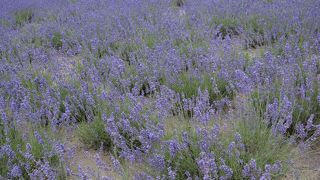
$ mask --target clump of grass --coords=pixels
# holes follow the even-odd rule
[[[221,18],[217,17],[213,17],[211,21],[211,26],[215,25],[220,27],[218,36],[219,35],[223,38],[224,38],[228,35],[230,36],[234,36],[239,35],[238,28],[237,30],[239,22],[238,21],[235,17],[227,17]]]
[[[173,0],[173,5],[176,7],[181,7],[185,5],[185,0]]]
[[[154,48],[155,45],[157,41],[157,36],[153,34],[149,33],[146,32],[142,37],[143,40],[147,47],[151,49]]]
[[[77,132],[77,137],[79,137],[80,142],[84,144],[90,148],[97,149],[99,149],[102,145],[104,149],[104,150],[109,151],[113,150],[113,143],[111,138],[105,129],[105,125],[103,121],[99,118],[97,118],[91,122],[83,122],[79,124]]]
[[[210,103],[212,103],[217,100],[221,100],[221,99],[226,97],[232,99],[234,95],[233,91],[229,89],[229,83],[223,79],[218,77],[216,74],[208,75],[210,74],[205,74],[199,79],[195,77],[191,76],[187,73],[184,73],[180,75],[178,79],[181,83],[175,83],[170,85],[171,88],[177,92],[184,95],[186,98],[190,98],[195,97],[198,95],[198,91],[199,87],[202,91],[207,90],[208,90]]]
[[[236,130],[240,133],[243,143],[245,147],[244,151],[241,156],[245,161],[249,161],[251,159],[255,159],[259,167],[264,167],[265,164],[272,164],[279,160],[284,161],[288,159],[290,155],[290,146],[286,138],[282,136],[274,135],[268,125],[263,122],[259,117],[257,117],[250,120],[241,120],[237,126]]]
[[[16,12],[14,16],[15,18],[15,24],[19,26],[20,26],[26,23],[30,23],[32,20],[34,16],[34,15],[33,11],[29,9],[24,9],[26,10],[23,10]]]
[[[188,98],[195,97],[197,94],[198,89],[200,86],[200,80],[196,79],[196,78],[191,76],[187,73],[182,73],[178,78],[178,80],[182,83],[175,83],[171,85],[171,88],[177,92],[179,93],[183,93],[187,99]],[[206,86],[205,83],[204,86]]]
[[[117,153],[121,151],[121,147],[118,147],[114,145],[111,135],[106,131],[106,127],[104,122],[99,118],[97,118],[91,122],[83,122],[78,126],[77,133],[76,133],[79,138],[80,142],[87,146],[89,148],[96,149],[103,148],[104,151],[109,152],[113,152]],[[126,132],[119,128],[120,134],[125,140],[127,146],[132,149],[135,149],[141,146],[141,142],[136,138],[132,135]],[[133,123],[132,126],[136,126]]]
[[[132,60],[131,59],[131,55],[133,52],[140,51],[138,50],[142,47],[140,45],[134,42],[128,41],[115,41],[117,42],[113,42],[108,45],[108,49],[101,49],[100,52],[102,53],[98,54],[98,57],[102,57],[105,55],[116,53],[120,58],[121,59],[125,61],[130,65]],[[143,39],[146,43],[148,47],[152,48],[155,42],[154,36],[147,36],[143,37]]]
[[[62,34],[58,32],[55,32],[53,35],[52,42],[52,46],[56,49],[58,50],[61,49],[62,45],[63,45],[62,40]]]
[[[0,18],[0,25],[4,26],[5,27],[9,27],[10,26],[10,22],[6,19],[2,18]]]
[[[208,101],[211,105],[219,102],[223,99],[227,99],[231,100],[235,97],[235,93],[231,88],[229,83],[225,79],[219,78],[216,74],[208,75],[210,74],[205,74],[200,77],[195,77],[186,72],[178,76],[178,82],[167,85],[173,90],[180,94],[181,98],[185,99],[185,98],[194,100],[202,94],[198,93],[207,91],[209,96],[208,97]],[[176,104],[177,109],[182,111],[177,112],[173,109],[173,114],[176,115],[181,112],[186,117],[192,117],[194,113],[192,110],[186,110],[183,108],[184,104],[184,101],[181,101]],[[225,104],[222,106],[216,108],[222,108],[218,110],[225,110],[229,107]]]
[[[264,33],[263,25],[262,27],[259,23],[259,19],[262,19],[257,16],[251,16],[248,20],[247,24],[246,25],[249,30],[251,29],[252,31],[261,35],[265,34]]]
[[[260,47],[266,44],[268,40],[264,39],[264,29],[265,27],[261,25],[261,24],[259,21],[260,18],[257,16],[250,16],[244,23],[244,27],[248,33],[249,32],[250,32],[250,36],[247,38],[246,39],[246,48],[254,48]]]
[[[32,42],[35,46],[36,47],[38,48],[42,46],[44,42],[44,40],[42,38],[38,37],[34,37],[32,40]]]

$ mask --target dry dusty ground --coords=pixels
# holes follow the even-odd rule
[[[299,153],[299,155],[294,159],[290,168],[287,174],[283,179],[286,180],[296,179],[299,180],[319,180],[320,178],[320,146],[318,146],[318,147],[305,153]]]

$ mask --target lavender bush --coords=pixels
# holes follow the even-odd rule
[[[290,167],[289,163],[299,147],[303,153],[319,147],[320,122],[320,14],[318,2],[312,0],[280,1],[223,0],[205,1],[177,0],[148,1],[136,0],[89,0],[14,0],[1,2],[0,10],[0,177],[7,179],[67,179],[72,178],[87,179],[276,179],[284,177]],[[78,161],[81,156],[89,167],[85,167]],[[79,153],[86,151],[86,156]],[[96,154],[91,157],[89,152]]]

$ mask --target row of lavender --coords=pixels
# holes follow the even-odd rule
[[[298,145],[304,149],[310,148],[317,143],[320,129],[316,124],[320,122],[320,38],[319,5],[314,1],[252,1],[220,0],[199,2],[178,0],[152,1],[104,1],[100,0],[86,1],[29,1],[17,0],[1,4],[0,45],[1,71],[0,108],[1,112],[0,135],[0,176],[15,179],[21,177],[35,179],[64,179],[70,176],[86,179],[95,176],[100,179],[99,173],[89,173],[82,169],[74,170],[71,164],[73,154],[62,138],[56,136],[63,129],[72,129],[85,146],[95,149],[101,149],[112,155],[114,169],[125,178],[146,179],[264,179],[278,178],[284,174],[291,150]],[[129,176],[122,164],[126,162],[148,166]],[[97,157],[97,163],[101,171],[110,171],[110,166]],[[178,125],[174,131],[167,127],[173,118]]]

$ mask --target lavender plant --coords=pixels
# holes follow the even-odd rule
[[[51,179],[60,178],[64,178],[65,176],[64,166],[61,163],[63,157],[64,151],[57,151],[60,149],[55,149],[50,139],[46,139],[43,133],[40,134],[38,131],[30,132],[30,134],[22,135],[18,128],[9,124],[5,124],[5,121],[2,117],[1,126],[1,138],[0,144],[1,158],[2,160],[0,164],[1,169],[0,176],[4,178],[14,179],[21,178],[46,178]],[[60,142],[54,142],[58,145]]]
[[[282,1],[220,0],[211,1],[171,0],[154,1],[130,0],[121,1],[79,0],[74,1],[54,0],[14,0],[3,2],[0,6],[0,125],[0,175],[6,179],[68,178],[72,176],[82,179],[95,178],[109,178],[110,170],[119,171],[117,178],[132,179],[266,179],[281,178],[286,172],[286,162],[295,147],[312,148],[317,147],[319,134],[320,100],[319,76],[320,58],[319,7],[315,0]],[[66,149],[54,134],[65,128],[69,130],[65,136],[75,136],[82,145],[76,144],[77,148],[84,148],[94,152],[102,149],[96,159],[100,168],[97,173],[94,167],[87,169],[76,162],[76,157],[64,154]],[[107,167],[108,162],[103,162],[104,156],[112,155],[111,161],[115,168]],[[138,170],[133,168],[138,164],[143,168]],[[70,147],[70,140],[66,139],[66,145]]]

